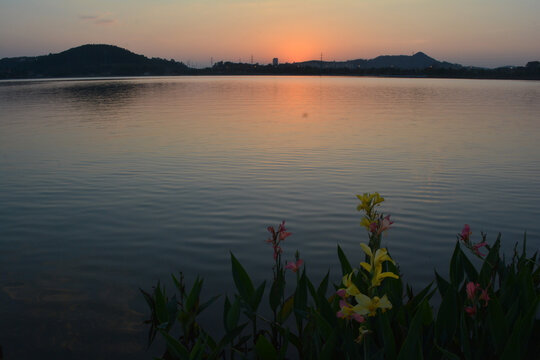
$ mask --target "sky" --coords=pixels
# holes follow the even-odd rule
[[[237,61],[263,63],[270,63],[275,56],[282,62],[290,62],[320,59],[322,53],[323,60],[369,59],[381,55],[408,55],[421,51],[438,60],[468,65],[491,67],[510,65],[525,65],[527,61],[540,60],[540,0],[296,0],[0,0],[0,57],[33,56],[60,52],[86,43],[116,45],[146,56],[173,59],[198,67],[209,66],[211,61]]]

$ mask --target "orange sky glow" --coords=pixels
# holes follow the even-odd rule
[[[0,0],[0,57],[31,56],[58,52],[87,43],[103,43],[117,45],[150,57],[171,58],[201,67],[210,65],[211,59],[250,62],[269,63],[274,56],[285,62],[319,59],[322,52],[324,60],[343,60],[412,53],[422,51],[437,59],[469,65],[483,66],[524,65],[527,61],[540,60],[540,23],[536,20],[540,11],[540,0],[466,0],[444,1],[422,0],[235,0],[222,1],[214,0],[82,0],[78,1],[56,0]]]

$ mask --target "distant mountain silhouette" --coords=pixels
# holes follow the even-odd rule
[[[442,62],[430,57],[422,52],[418,52],[415,54],[410,56],[404,55],[387,55],[379,56],[373,59],[360,59],[344,61],[322,61],[314,60],[295,63],[296,65],[303,66],[329,68],[367,69],[372,69],[391,68],[411,70],[431,68],[450,69],[457,69],[462,68],[462,65],[449,63],[450,62]]]
[[[540,79],[540,62],[532,61],[525,66],[513,66],[491,69],[464,66],[434,59],[421,52],[410,56],[402,55],[389,55],[379,56],[373,59],[360,59],[336,62],[314,60],[302,62],[273,65],[238,63],[220,61],[207,68],[199,69],[191,68],[180,62],[158,58],[149,58],[113,45],[88,44],[73,48],[60,53],[33,57],[21,57],[5,58],[0,60],[0,79],[70,77],[142,76],[149,75],[299,75],[326,75],[415,77],[460,78],[519,79]]]
[[[156,58],[148,58],[116,46],[99,44],[87,44],[64,51],[60,53],[34,57],[25,57],[5,58],[0,60],[0,78],[52,77],[81,76],[124,76],[147,75],[174,75],[187,73],[189,69],[185,64],[171,60]]]

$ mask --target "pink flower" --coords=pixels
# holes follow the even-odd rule
[[[476,305],[475,305],[471,307],[466,307],[465,310],[470,317],[471,315],[471,317],[475,315],[477,311]]]
[[[365,321],[365,318],[361,315],[355,312],[354,311],[353,306],[343,299],[341,299],[339,303],[341,310],[336,313],[337,318],[349,319],[353,319],[358,322],[361,323]]]
[[[274,238],[275,236],[275,230],[273,226],[268,226],[267,230],[271,233]]]
[[[486,301],[485,302],[484,306],[488,306],[487,305],[490,299],[489,295],[486,288],[481,291],[480,300]]]
[[[486,242],[482,242],[474,245],[472,247],[473,252],[478,255],[481,256],[485,256],[485,254],[481,253],[480,252],[478,249],[487,245],[487,243]]]
[[[460,235],[460,239],[465,242],[467,243],[469,242],[469,238],[472,233],[470,230],[470,226],[467,224],[465,224]]]
[[[352,305],[348,303],[347,302],[346,300],[342,299],[341,299],[339,303],[341,310],[339,310],[336,314],[337,317],[340,318],[348,319],[350,315],[350,309],[352,309]]]
[[[355,313],[351,315],[352,319],[353,319],[359,323],[361,323],[365,321],[365,319],[362,315]]]
[[[278,228],[278,232],[286,232],[285,224],[285,220],[283,220],[281,224],[280,224]]]
[[[274,245],[274,260],[276,260],[278,255],[282,253],[282,250],[280,246],[278,245]]]
[[[285,269],[289,269],[296,273],[299,269],[303,263],[303,261],[304,260],[300,259],[295,262],[291,263],[287,263],[285,266]]]
[[[369,230],[371,233],[375,233],[379,235],[390,228],[390,227],[393,223],[390,219],[390,215],[385,216],[382,220],[375,221],[369,224]]]
[[[476,296],[476,291],[479,290],[480,290],[480,285],[477,283],[469,282],[468,284],[467,282],[466,288],[467,296],[469,300],[473,300]]]
[[[283,241],[284,240],[291,235],[293,234],[291,232],[287,232],[283,231],[279,233],[279,241]]]
[[[345,299],[347,295],[346,293],[346,289],[343,288],[339,289],[336,293],[337,295],[343,299]]]
[[[388,216],[384,217],[378,230],[378,234],[380,234],[385,231],[388,230],[393,223],[390,219],[390,215],[386,215]]]

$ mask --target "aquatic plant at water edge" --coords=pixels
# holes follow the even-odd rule
[[[540,269],[536,254],[527,256],[525,236],[520,252],[516,244],[512,255],[507,259],[500,251],[500,236],[490,245],[485,234],[480,234],[480,241],[474,242],[470,225],[465,225],[458,235],[450,263],[448,280],[435,271],[433,282],[415,294],[410,285],[404,284],[398,265],[388,249],[381,247],[381,238],[392,229],[391,216],[378,211],[385,199],[377,193],[360,194],[358,209],[362,214],[361,224],[367,233],[367,242],[360,244],[359,249],[365,259],[356,266],[351,264],[346,253],[338,246],[337,251],[342,273],[337,282],[331,285],[329,272],[318,285],[308,278],[304,260],[297,251],[293,260],[283,261],[282,243],[291,236],[284,221],[276,227],[268,227],[269,236],[267,242],[272,246],[274,262],[271,279],[256,285],[238,259],[231,253],[231,270],[236,289],[232,297],[224,296],[222,313],[223,331],[221,338],[212,337],[199,323],[198,316],[209,306],[216,307],[217,296],[205,301],[201,299],[203,280],[196,277],[190,289],[182,275],[173,277],[176,293],[169,297],[164,286],[158,283],[151,292],[142,291],[151,311],[149,323],[149,345],[158,334],[167,344],[162,359],[241,359],[245,358],[278,359],[294,358],[307,359],[409,359],[416,358],[439,359],[507,359],[524,358],[533,354],[531,339],[540,335],[540,322],[536,317],[540,299]],[[474,267],[471,256],[479,259],[480,267]],[[436,309],[432,304],[436,297],[441,303]]]

